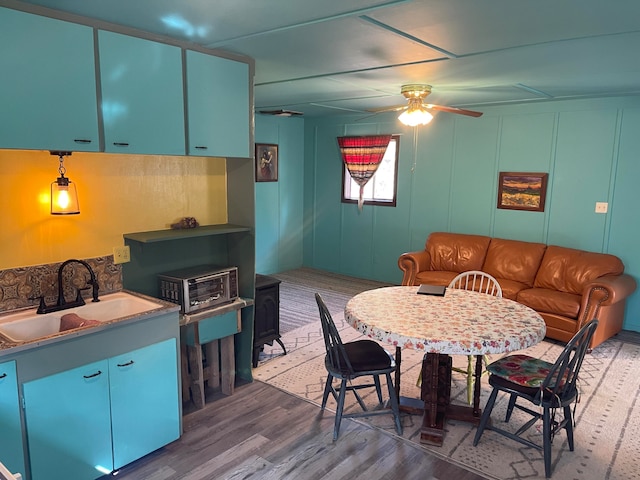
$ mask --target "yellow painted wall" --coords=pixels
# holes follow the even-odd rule
[[[50,185],[58,176],[59,158],[45,151],[0,150],[0,197],[2,217],[0,221],[0,269],[57,262],[72,258],[88,258],[113,254],[112,247],[123,245],[123,233],[165,229],[181,218],[187,216],[195,217],[202,225],[227,223],[226,162],[223,158],[122,155],[74,152],[70,157],[65,157],[66,176],[77,186],[81,214],[64,216],[50,215]]]

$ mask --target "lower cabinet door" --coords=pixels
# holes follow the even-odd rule
[[[180,434],[180,408],[177,352],[176,339],[170,339],[162,342],[111,358],[109,362],[114,466],[115,470],[179,438]]]
[[[16,367],[15,361],[8,362],[0,363],[0,461],[8,468],[11,473],[21,473],[25,479],[25,469],[22,431],[21,426]]]
[[[107,359],[26,383],[23,386],[25,402],[25,418],[32,480],[73,480],[94,479],[113,470],[111,446],[109,391],[109,367]]]

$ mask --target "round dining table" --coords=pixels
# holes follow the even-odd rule
[[[444,437],[444,425],[446,418],[478,423],[481,415],[479,404],[483,354],[501,354],[524,349],[534,345],[543,340],[546,330],[545,322],[540,315],[530,308],[511,300],[471,291],[446,288],[444,295],[418,294],[419,286],[396,286],[379,288],[363,292],[350,299],[345,308],[345,320],[353,327],[368,337],[386,345],[396,347],[396,391],[399,397],[401,349],[410,349],[424,351],[420,409],[424,414],[420,442],[441,445]],[[450,402],[452,355],[476,356],[475,380],[473,406],[455,405]]]

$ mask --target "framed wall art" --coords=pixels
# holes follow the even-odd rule
[[[278,144],[261,144],[255,143],[255,154],[256,182],[274,182],[278,181],[278,163],[279,159],[278,154]]]
[[[497,208],[506,209],[544,212],[548,173],[510,172],[500,172],[498,185]]]

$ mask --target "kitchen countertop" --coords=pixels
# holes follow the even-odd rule
[[[7,339],[0,333],[0,357],[26,350],[37,348],[46,345],[68,340],[68,339],[96,333],[113,327],[132,323],[146,319],[150,317],[167,313],[179,311],[180,307],[178,305],[150,296],[127,290],[120,291],[161,305],[158,308],[141,313],[134,314],[108,321],[103,321],[98,325],[87,326],[60,332],[50,335],[32,340],[20,342],[14,342]],[[33,310],[35,313],[36,307],[29,307],[31,308],[2,312],[2,314],[9,314],[25,310]]]

